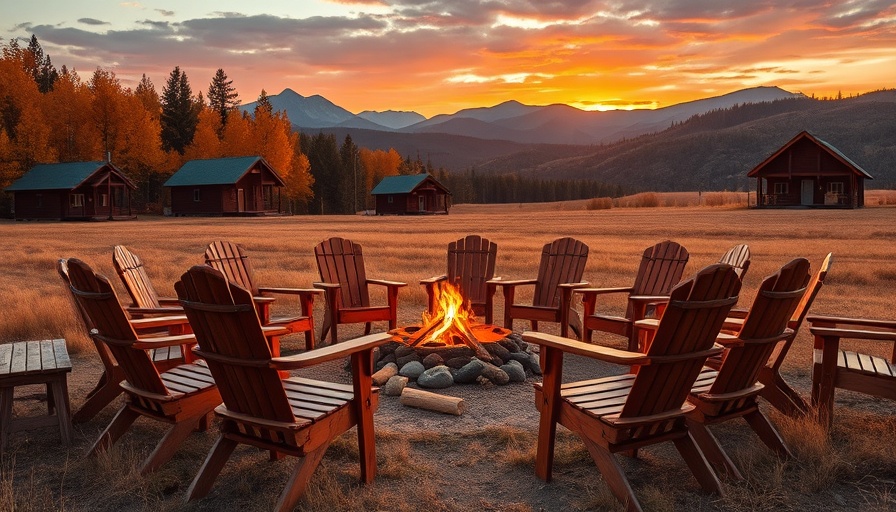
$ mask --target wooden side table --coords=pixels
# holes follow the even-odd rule
[[[0,345],[0,452],[5,451],[9,434],[15,432],[50,426],[58,424],[63,442],[70,445],[72,438],[72,426],[67,381],[67,375],[72,370],[64,338],[54,340],[16,342]],[[45,384],[47,389],[48,415],[19,418],[13,418],[14,387],[31,384]]]

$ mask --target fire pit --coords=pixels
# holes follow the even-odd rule
[[[469,304],[454,285],[445,282],[438,290],[435,311],[422,313],[422,324],[392,329],[393,342],[380,347],[376,367],[378,371],[400,375],[416,381],[421,387],[438,388],[446,387],[455,383],[506,384],[513,381],[525,381],[528,373],[540,373],[537,355],[532,354],[528,346],[518,335],[514,335],[511,330],[478,322]]]

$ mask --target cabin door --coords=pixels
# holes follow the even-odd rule
[[[244,189],[240,188],[241,189],[237,189],[237,212],[245,212],[245,193]]]
[[[814,204],[814,180],[801,180],[801,204],[805,206]]]
[[[425,196],[421,195],[419,196],[418,197],[418,211],[423,212],[425,211],[425,207],[426,203],[425,200]]]

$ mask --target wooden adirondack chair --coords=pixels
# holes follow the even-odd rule
[[[252,264],[242,246],[231,242],[219,241],[209,244],[205,253],[206,264],[221,271],[228,279],[249,290],[255,298],[257,312],[263,325],[268,326],[284,326],[289,333],[305,332],[305,349],[313,349],[315,345],[313,314],[313,299],[321,291],[314,289],[308,289],[273,287],[261,287],[256,284]],[[300,303],[300,314],[271,316],[270,308],[274,299],[268,295],[297,295]],[[275,338],[271,340],[275,356],[280,354],[279,341]]]
[[[399,288],[407,285],[405,283],[367,278],[361,246],[347,239],[333,237],[320,242],[314,249],[315,257],[322,282],[313,283],[315,287],[324,290],[326,303],[324,321],[321,333],[322,340],[330,332],[332,344],[338,341],[338,324],[358,323],[365,322],[365,334],[369,334],[373,321],[388,321],[390,330],[397,327],[397,300]],[[370,306],[369,285],[378,285],[386,288],[387,306]]]
[[[535,279],[513,280],[491,280],[489,284],[502,287],[504,299],[504,327],[512,330],[514,319],[530,320],[532,330],[538,330],[538,322],[543,321],[560,323],[560,336],[568,337],[570,327],[578,333],[581,329],[581,324],[572,302],[572,291],[577,288],[588,286],[587,282],[581,281],[588,255],[588,246],[575,239],[567,237],[557,239],[543,247],[538,274]],[[516,287],[523,285],[534,285],[533,305],[515,304]]]
[[[494,277],[497,248],[497,244],[477,235],[470,235],[448,244],[447,259],[447,271],[445,275],[433,277],[420,282],[426,289],[428,296],[428,310],[434,312],[438,286],[445,281],[459,286],[462,294],[469,302],[476,315],[485,317],[485,323],[492,324],[493,301],[496,285],[489,283]]]
[[[724,263],[732,265],[735,269],[739,277],[743,281],[750,265],[751,253],[748,245],[744,244],[739,244],[734,246],[730,249],[720,258],[719,263]]]
[[[113,250],[113,265],[133,302],[132,306],[126,308],[132,317],[138,318],[143,315],[183,315],[183,310],[175,298],[160,297],[156,292],[140,258],[123,245],[116,245]]]
[[[638,340],[632,324],[645,317],[645,313],[649,304],[664,301],[672,287],[679,283],[689,258],[689,252],[676,242],[664,241],[646,249],[643,254],[640,266],[633,285],[629,287],[597,288],[583,288],[575,291],[582,294],[584,327],[581,339],[586,342],[591,342],[592,334],[595,330],[619,335],[629,338],[628,351],[638,350]],[[610,294],[628,294],[626,310],[624,316],[616,316],[596,313],[597,299],[598,295],[606,296]]]
[[[716,264],[701,270],[693,278],[681,283],[671,291],[669,302],[646,354],[615,349],[535,332],[523,333],[523,340],[543,346],[543,383],[535,385],[535,399],[540,415],[535,472],[542,480],[551,481],[555,434],[558,423],[577,433],[584,443],[614,495],[631,511],[640,511],[641,507],[624,473],[613,454],[619,452],[630,452],[651,444],[672,441],[704,490],[721,494],[721,484],[689,433],[685,416],[695,408],[685,400],[707,357],[721,353],[723,348],[714,343],[730,308],[737,300],[740,283],[732,266]],[[637,367],[636,373],[567,383],[563,381],[563,356],[565,352],[617,364]]]
[[[780,456],[790,456],[789,450],[774,427],[758,407],[758,398],[763,386],[758,380],[759,373],[768,360],[777,343],[784,341],[793,334],[793,330],[787,327],[791,316],[806,292],[806,285],[810,278],[808,259],[798,258],[786,264],[777,272],[769,276],[762,282],[742,327],[734,336],[720,336],[718,340],[726,349],[721,358],[721,366],[716,369],[708,366],[701,372],[687,400],[696,407],[688,416],[689,427],[694,438],[707,458],[719,473],[741,480],[743,477],[707,426],[743,417],[764,443]]]
[[[352,427],[357,426],[362,483],[370,483],[375,475],[376,463],[373,414],[378,404],[376,390],[372,388],[372,349],[389,341],[392,337],[386,333],[367,336],[288,357],[273,357],[253,309],[252,296],[247,290],[227,280],[219,271],[196,265],[183,275],[176,288],[194,328],[199,346],[196,353],[205,359],[219,387],[224,403],[214,411],[222,419],[221,434],[187,492],[187,500],[206,496],[236,446],[242,443],[301,459],[280,497],[276,510],[291,510],[301,495],[330,443]],[[347,385],[297,377],[282,380],[277,370],[295,370],[346,357],[351,356],[352,384]]]
[[[833,262],[833,255],[827,254],[818,270],[808,283],[804,294],[792,315],[787,327],[793,331],[791,335],[777,343],[766,364],[760,371],[758,378],[763,387],[759,394],[776,408],[789,416],[795,416],[809,412],[809,404],[786,381],[781,374],[781,367],[811,306],[824,283],[827,274]],[[746,315],[746,311],[733,309],[725,325],[725,330],[739,331]]]
[[[171,424],[170,428],[140,468],[142,475],[154,471],[172,457],[182,442],[197,428],[206,429],[211,411],[221,403],[221,397],[207,366],[199,364],[182,364],[160,374],[147,353],[148,349],[182,344],[193,335],[169,336],[146,339],[137,336],[108,279],[96,273],[85,263],[76,259],[69,259],[68,266],[72,292],[94,326],[93,338],[106,346],[122,369],[126,380],[120,383],[127,400],[87,453],[92,455],[105,450],[119,439],[137,418],[143,416]]]
[[[896,321],[812,315],[808,318],[811,332],[814,336],[814,361],[812,375],[811,403],[818,411],[820,422],[828,428],[832,425],[835,389],[840,388],[896,401]],[[867,342],[880,342],[881,351],[889,357],[842,349],[839,344],[842,339],[863,340]]]
[[[123,389],[119,385],[125,378],[125,374],[105,344],[92,338],[95,346],[104,368],[99,380],[92,390],[87,394],[86,401],[72,417],[73,422],[78,423],[89,421],[101,410],[123,393]],[[171,345],[150,350],[149,355],[159,372],[163,372],[184,363],[183,350],[181,345]],[[57,262],[57,271],[62,279],[82,322],[86,332],[90,337],[90,332],[94,327],[92,322],[75,297],[72,293],[68,270],[68,260],[60,258]],[[160,325],[158,318],[132,320],[131,324],[135,331],[141,334],[155,331],[166,325]]]

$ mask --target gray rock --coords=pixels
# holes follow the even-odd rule
[[[394,352],[397,359],[407,356],[410,354],[415,354],[416,352],[414,348],[403,344],[395,348]]]
[[[413,353],[402,356],[398,356],[396,352],[396,363],[400,368],[404,366],[410,362],[415,361],[419,362],[420,360],[419,356],[415,352],[411,352]]]
[[[424,368],[428,369],[437,366],[446,364],[444,360],[438,353],[433,353],[426,356],[422,361]]]
[[[540,358],[538,354],[530,354],[529,369],[536,375],[542,375],[540,364]]]
[[[375,386],[381,386],[385,384],[390,378],[398,373],[398,366],[394,363],[389,363],[372,375],[372,380]]]
[[[384,356],[389,354],[393,354],[397,348],[404,345],[397,342],[393,341],[377,347],[381,355]]]
[[[506,338],[496,342],[507,350],[512,353],[520,352],[520,349],[516,342],[508,338]]]
[[[470,362],[474,358],[470,357],[454,357],[446,360],[445,365],[451,368],[457,369],[461,368]]]
[[[481,376],[498,385],[504,385],[509,383],[510,379],[509,375],[501,369],[491,364],[485,364]]]
[[[417,379],[417,384],[423,388],[438,389],[446,388],[453,385],[454,381],[449,368],[446,366],[436,366],[423,372]]]
[[[499,368],[502,370],[508,375],[511,382],[525,382],[526,378],[526,372],[522,364],[518,361],[514,360],[510,360],[509,362]]]
[[[459,357],[473,357],[475,353],[472,348],[465,346],[454,346],[450,347],[447,347],[439,351],[441,357],[447,361],[454,358]]]
[[[399,375],[406,377],[410,379],[416,379],[426,370],[421,362],[417,361],[411,361],[406,364],[400,368]]]
[[[530,361],[530,354],[522,352],[516,352],[510,354],[509,360],[520,362],[524,369],[528,369]]]
[[[403,390],[407,384],[409,380],[407,377],[397,375],[392,377],[388,380],[383,388],[383,393],[388,396],[400,396]]]
[[[473,358],[470,362],[454,372],[454,378],[455,382],[463,384],[473,383],[482,373],[485,363],[478,359]]]

